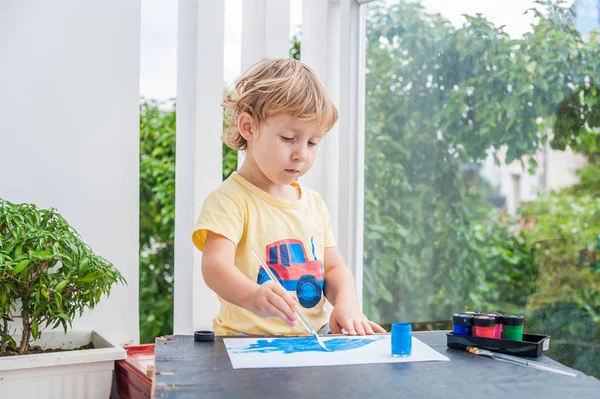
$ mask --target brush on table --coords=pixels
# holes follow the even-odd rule
[[[530,367],[555,373],[561,374],[573,377],[579,376],[575,373],[565,370],[545,365],[541,363],[529,360],[524,359],[517,357],[504,354],[497,353],[490,351],[470,346],[466,349],[471,353],[488,357],[501,361],[514,364],[523,366]]]

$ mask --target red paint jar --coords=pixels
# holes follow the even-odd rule
[[[473,320],[473,336],[480,337],[490,338],[494,338],[495,324],[495,318],[490,316],[481,315],[479,316],[475,316]]]
[[[491,313],[485,313],[484,315],[492,317],[495,319],[495,325],[494,334],[493,338],[500,339],[502,338],[502,314],[493,312],[489,312]]]

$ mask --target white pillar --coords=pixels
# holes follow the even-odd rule
[[[290,0],[265,0],[265,57],[278,57],[285,58],[289,57],[290,37]]]
[[[328,134],[321,147],[315,164],[310,172],[302,178],[302,183],[318,191],[323,197],[330,211],[332,223],[340,251],[356,278],[359,297],[362,303],[363,226],[364,186],[364,28],[361,28],[363,18],[359,4],[354,0],[304,0],[303,5],[302,45],[301,60],[311,66],[322,80],[339,113],[339,121]]]
[[[244,0],[242,14],[242,31],[241,70],[244,74],[250,67],[262,59],[267,57],[288,58],[290,41],[289,35],[290,29],[290,0]],[[244,154],[240,151],[238,155],[238,167],[244,162]]]
[[[220,1],[196,0],[179,0],[177,112],[176,161],[175,254],[174,333],[191,334],[194,329],[212,329],[212,321],[218,309],[217,297],[204,283],[201,273],[201,254],[193,245],[191,238],[195,221],[208,194],[221,183],[222,175],[222,157],[220,136],[222,131],[222,110],[220,104],[222,98],[224,82],[224,3]]]
[[[341,39],[339,29],[339,11],[340,5],[328,0],[304,0],[301,37],[301,60],[313,68],[324,84],[333,102],[339,110],[339,94],[338,89],[339,77],[335,76],[335,69],[339,62],[337,56]],[[328,206],[336,236],[338,232],[338,200],[339,186],[337,177],[339,165],[339,122],[333,128],[320,146],[317,159],[311,171],[301,179],[302,183],[320,193]]]
[[[94,252],[112,262],[127,280],[127,285],[113,285],[110,297],[103,297],[95,308],[73,322],[73,330],[95,330],[117,343],[139,343],[139,107],[141,1],[135,0],[122,2],[114,0],[60,1],[0,1],[0,197],[15,203],[33,203],[42,208],[56,208],[77,231]]]
[[[268,57],[279,57],[283,58],[288,57],[290,22],[290,5],[289,0],[244,0],[242,14],[242,46],[241,69],[243,73],[251,66],[263,58]]]
[[[352,0],[340,2],[340,33],[345,39],[341,40],[337,67],[340,119],[338,125],[340,134],[339,145],[339,174],[338,231],[337,240],[339,248],[355,277],[359,300],[362,307],[363,277],[364,220],[365,119],[365,56],[366,36],[364,16],[364,8]]]

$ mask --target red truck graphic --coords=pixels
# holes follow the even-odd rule
[[[315,260],[307,260],[307,255],[303,244],[300,240],[294,239],[285,239],[268,244],[266,248],[266,263],[273,273],[282,284],[285,289],[289,291],[295,291],[301,305],[306,308],[311,308],[317,305],[321,299],[323,287],[324,271],[322,261],[316,260],[313,243],[313,256]],[[261,266],[257,278],[257,284],[262,284],[271,279]]]

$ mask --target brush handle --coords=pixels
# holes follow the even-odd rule
[[[538,362],[519,358],[508,355],[500,354],[494,354],[494,358],[514,363],[516,363],[535,368],[542,370],[546,370],[547,371],[570,376],[577,377],[577,374],[569,371],[564,370],[554,367],[542,364]]]
[[[517,364],[534,368],[547,371],[569,376],[575,377],[579,376],[577,374],[569,371],[554,367],[550,366],[534,361],[528,360],[513,356],[499,353],[492,352],[487,350],[476,348],[477,350],[476,354],[485,356],[508,363]]]
[[[257,258],[261,265],[272,281],[277,283],[282,286],[281,282],[276,278],[270,268],[266,265],[262,259],[254,249],[255,248],[251,248],[251,250],[256,258]],[[298,311],[294,311],[303,326],[312,335],[316,335],[316,331],[312,327],[308,321],[303,314]]]
[[[302,325],[313,335],[315,335],[317,334],[303,314],[298,311],[295,312]]]

